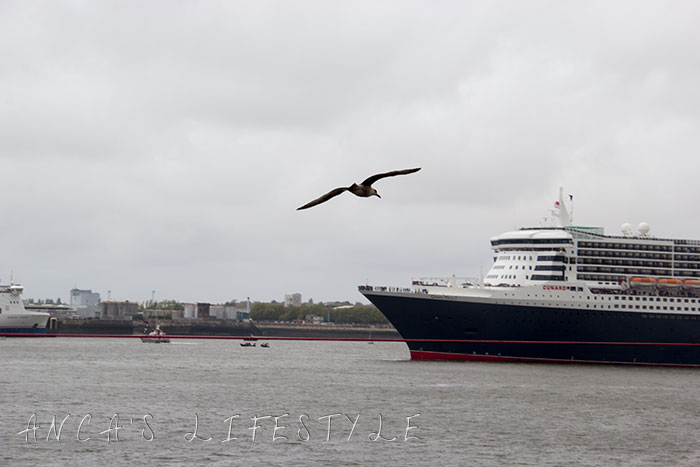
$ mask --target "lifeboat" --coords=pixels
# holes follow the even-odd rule
[[[649,277],[634,277],[630,279],[630,286],[634,288],[644,287],[648,287],[653,286],[657,284],[657,280],[653,278]]]
[[[673,288],[680,287],[683,283],[684,282],[678,279],[668,278],[663,278],[658,280],[658,286],[660,287],[669,288]]]
[[[689,288],[700,288],[700,280],[692,279],[688,280],[685,280],[683,283],[684,287]]]

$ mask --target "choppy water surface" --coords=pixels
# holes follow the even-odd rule
[[[241,348],[238,341],[177,341],[170,344],[145,344],[133,339],[55,339],[1,339],[0,384],[0,465],[167,465],[190,464],[233,465],[364,465],[381,463],[389,465],[700,465],[700,371],[687,369],[633,368],[609,366],[410,362],[407,347],[397,343],[271,342],[271,348]],[[58,441],[58,427],[65,418]],[[377,435],[382,414],[381,436]]]

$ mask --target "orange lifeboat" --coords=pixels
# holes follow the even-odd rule
[[[630,279],[630,284],[633,288],[653,286],[657,284],[657,280],[653,278],[649,277],[634,277]]]
[[[659,287],[670,288],[680,287],[683,283],[684,282],[678,279],[668,278],[663,278],[658,280],[658,283]]]
[[[692,279],[688,279],[690,280],[685,280],[683,283],[684,286],[688,288],[700,288],[700,280]]]

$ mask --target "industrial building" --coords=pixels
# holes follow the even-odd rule
[[[100,302],[100,294],[91,290],[83,290],[75,288],[70,291],[70,305],[73,307],[84,307],[97,306]]]
[[[212,305],[210,308],[210,315],[218,319],[239,320],[239,321],[249,319],[249,312],[245,310],[242,310],[232,306],[220,305]]]
[[[74,288],[70,292],[70,305],[75,311],[76,315],[82,318],[93,318],[101,316],[100,301],[100,294],[91,290],[86,290]]]
[[[249,318],[249,311],[227,305],[212,305],[208,303],[198,303],[196,304],[185,304],[183,316],[186,319],[195,319],[210,318],[234,320],[245,320]]]
[[[291,294],[286,294],[285,297],[284,306],[287,307],[293,306],[296,307],[300,307],[302,303],[302,297],[301,293],[293,293]]]
[[[128,320],[132,319],[133,315],[138,314],[139,310],[138,303],[126,301],[109,301],[100,303],[101,311],[100,315],[101,319],[107,319],[118,320],[123,319]]]
[[[183,317],[186,319],[206,318],[210,317],[210,311],[211,305],[208,303],[199,303],[193,304],[184,304],[184,310]]]

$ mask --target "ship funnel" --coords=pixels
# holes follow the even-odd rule
[[[572,224],[572,220],[569,211],[566,206],[564,199],[563,191],[563,187],[560,187],[559,196],[559,201],[556,202],[555,205],[558,210],[557,217],[558,217],[559,225],[562,227],[570,226]],[[570,200],[572,200],[574,196],[569,195]]]

